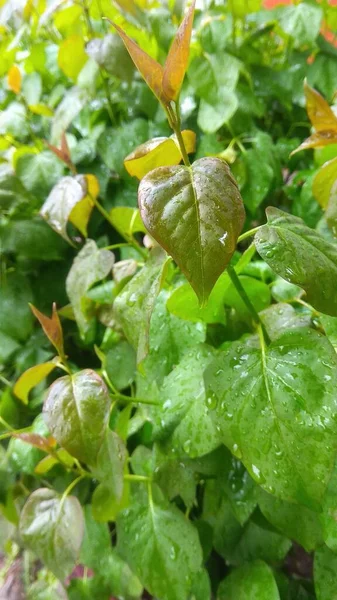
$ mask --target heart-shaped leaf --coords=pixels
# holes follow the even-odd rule
[[[298,285],[307,292],[306,300],[319,311],[333,316],[337,316],[337,246],[326,240],[316,231],[306,226],[300,218],[288,214],[274,207],[269,207],[266,212],[268,223],[260,228],[256,234],[255,239],[256,248],[261,256],[275,272],[289,282]]]
[[[85,369],[76,373],[72,376],[65,376],[58,379],[50,386],[44,402],[44,416],[49,430],[59,444],[63,447],[73,456],[89,464],[94,465],[100,448],[103,441],[109,416],[110,398],[104,382],[96,372],[89,369]]]
[[[21,514],[20,523],[20,531],[24,544],[33,551],[58,578],[62,580],[71,573],[78,557],[83,536],[84,528],[84,522],[82,508],[76,497],[70,496],[63,498],[51,489],[41,488],[32,493],[28,499]]]
[[[219,158],[203,158],[194,162],[191,167],[182,166],[162,167],[150,172],[140,183],[138,197],[141,216],[148,231],[156,240],[175,260],[190,282],[198,297],[201,305],[205,304],[215,283],[228,264],[235,249],[238,236],[242,228],[245,214],[241,197],[236,183],[226,163]]]

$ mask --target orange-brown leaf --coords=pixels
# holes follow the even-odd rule
[[[331,130],[335,131],[337,134],[337,118],[332,110],[326,101],[320,93],[305,82],[304,87],[306,99],[306,106],[308,115],[311,122],[317,132],[325,132]]]
[[[12,91],[16,94],[19,94],[21,89],[21,85],[22,79],[20,69],[15,65],[13,65],[9,70],[7,78],[8,85],[11,90]]]
[[[164,68],[163,82],[162,84],[165,95],[169,100],[176,100],[179,94],[184,78],[188,63],[190,44],[195,6],[195,0],[194,0],[191,6],[181,24],[172,43]]]
[[[33,433],[25,433],[15,434],[15,432],[12,436],[23,441],[27,443],[48,453],[56,446],[56,440],[52,436],[44,437],[39,434]]]
[[[52,316],[51,318],[48,317],[41,312],[35,307],[30,303],[30,307],[34,315],[39,321],[42,327],[44,332],[50,341],[54,346],[61,357],[64,357],[63,336],[62,328],[58,313],[57,312],[55,303],[53,303]]]
[[[164,105],[168,103],[168,99],[163,92],[162,83],[164,70],[160,64],[143,50],[117,25],[113,23],[113,25],[123,41],[135,65],[146,82],[156,96]]]
[[[308,138],[297,148],[290,154],[293,155],[298,152],[302,150],[314,148],[320,148],[332,144],[337,144],[337,130],[333,131],[321,131],[313,134]]]

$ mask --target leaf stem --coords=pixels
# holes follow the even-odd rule
[[[87,475],[83,473],[74,480],[71,482],[62,495],[60,505],[62,506],[66,498],[77,484],[83,479],[87,476]]]
[[[254,228],[245,232],[238,237],[237,243],[239,243],[246,239],[247,238],[255,235],[255,233],[259,230],[261,226],[258,226]]]
[[[145,482],[147,483],[151,481],[150,477],[146,476],[137,475],[132,474],[128,474],[124,475],[124,481],[139,482]]]
[[[142,257],[146,259],[147,258],[147,254],[134,238],[129,238],[119,232],[121,236],[125,239],[125,241],[133,247]],[[113,228],[115,228],[109,214],[96,198],[92,197],[92,199],[96,207],[102,215],[110,224]]]
[[[167,104],[166,110],[169,123],[175,134],[178,142],[181,153],[185,166],[191,166],[188,156],[183,138],[181,133],[180,114],[179,104],[177,101],[176,106],[176,114],[171,106]]]
[[[161,405],[157,402],[153,400],[127,396],[123,394],[117,393],[118,394],[113,394],[112,397],[118,401],[119,400],[125,402],[136,403],[148,405],[153,405],[157,406]]]
[[[227,268],[228,274],[236,290],[245,304],[252,316],[253,320],[255,324],[260,326],[263,332],[266,343],[269,344],[271,341],[263,323],[262,322],[259,315],[250,300],[240,281],[240,280],[234,268],[230,264]]]

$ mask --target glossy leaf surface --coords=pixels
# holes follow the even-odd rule
[[[253,478],[265,489],[280,498],[298,502],[315,509],[322,500],[333,468],[335,451],[336,409],[333,390],[336,384],[337,370],[336,354],[327,339],[313,331],[301,329],[290,331],[282,335],[267,348],[252,340],[245,343],[235,342],[229,351],[217,357],[205,371],[206,393],[214,420],[220,428],[220,435],[226,446],[241,459]],[[316,356],[319,348],[319,362]]]
[[[44,401],[44,417],[51,433],[62,447],[75,457],[89,464],[95,465],[99,450],[103,441],[109,416],[110,400],[106,386],[100,376],[90,369],[77,372],[72,376],[65,376],[56,380],[49,389]]]
[[[66,240],[71,243],[71,241],[66,231],[67,224],[72,212],[78,204],[83,202],[86,197],[87,189],[86,182],[83,176],[74,177],[66,176],[60,180],[52,190],[41,210],[40,214],[56,232],[60,234]]]
[[[176,138],[174,135],[169,138],[164,137],[152,139],[138,147],[124,159],[124,165],[129,174],[136,177],[140,180],[153,169],[163,166],[169,166],[178,165],[182,160],[181,152]],[[188,130],[181,131],[187,154],[191,153],[195,151],[196,139],[195,132]]]
[[[220,585],[217,596],[219,600],[280,600],[278,589],[271,569],[263,561],[257,561],[233,571]]]
[[[291,283],[298,285],[306,291],[306,300],[319,311],[331,315],[337,315],[337,297],[335,291],[337,284],[337,247],[325,239],[317,232],[307,227],[301,219],[283,212],[276,208],[269,207],[267,211],[268,224],[261,227],[255,237],[256,248],[260,255],[271,267],[276,273]]]
[[[117,521],[118,543],[118,550],[151,593],[165,600],[187,600],[194,576],[200,568],[202,560],[202,553],[197,531],[178,509],[173,506],[151,503],[147,506],[135,504],[120,515]]]
[[[31,389],[32,389],[42,381],[54,370],[56,366],[55,362],[50,361],[48,362],[33,366],[23,373],[16,382],[13,391],[16,396],[25,404],[28,404],[28,396]]]
[[[226,163],[216,158],[203,158],[193,163],[192,167],[179,166],[159,168],[145,176],[139,186],[138,198],[141,215],[147,230],[165,249],[177,263],[190,282],[198,297],[201,305],[205,304],[211,291],[220,275],[227,266],[235,249],[237,238],[242,228],[244,217],[244,209],[239,191]]]
[[[31,494],[22,511],[20,522],[20,533],[25,545],[34,552],[57,577],[62,580],[71,573],[78,557],[83,535],[83,514],[79,501],[73,495],[62,499],[55,491],[45,488],[37,490]]]

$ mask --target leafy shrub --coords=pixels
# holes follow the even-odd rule
[[[204,12],[190,7],[184,16],[180,3],[84,1],[80,3],[27,3],[21,11],[5,3],[1,13],[1,58],[0,170],[2,279],[0,305],[1,539],[8,563],[23,556],[27,598],[141,598],[144,591],[160,600],[331,599],[337,597],[336,457],[337,423],[337,294],[336,198],[337,116],[330,104],[337,86],[336,52],[320,32],[323,26],[336,27],[336,11],[326,3],[306,2],[264,10],[258,1],[208,2]],[[314,132],[310,136],[305,104]]]

